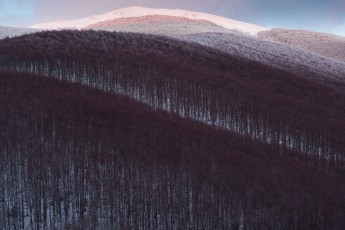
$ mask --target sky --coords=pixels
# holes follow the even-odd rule
[[[336,34],[345,36],[345,0],[0,0],[0,25],[5,26],[18,26],[23,27],[38,23],[61,19],[75,19],[103,13],[124,7],[135,6],[140,6],[156,8],[175,8],[203,12],[214,14],[271,28],[290,28],[305,29]]]

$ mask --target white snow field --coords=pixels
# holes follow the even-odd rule
[[[234,20],[227,18],[210,14],[198,12],[189,11],[177,9],[155,9],[135,6],[112,11],[104,14],[92,16],[80,19],[72,20],[61,20],[50,22],[38,24],[30,26],[30,28],[33,28],[50,30],[67,29],[65,28],[74,29],[83,29],[91,25],[98,23],[120,18],[128,18],[157,15],[166,16],[182,17],[190,19],[199,20],[206,20],[213,23],[226,29],[234,30],[238,30],[245,33],[256,34],[260,31],[267,30],[268,28],[256,25]]]
[[[284,43],[310,51],[339,61],[345,62],[345,37],[324,33],[309,31],[305,30],[285,29],[275,28],[275,29],[264,31],[259,32],[258,36],[262,38],[275,41]]]

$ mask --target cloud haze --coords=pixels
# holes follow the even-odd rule
[[[223,16],[268,27],[283,27],[307,29],[335,33],[345,35],[345,0],[232,0],[127,0],[0,0],[0,25],[25,26],[36,23],[60,19],[73,19],[107,12],[115,9],[134,5],[157,8],[178,8],[206,12]]]

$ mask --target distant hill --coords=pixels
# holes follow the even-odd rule
[[[115,10],[104,14],[92,16],[80,19],[72,20],[61,20],[33,25],[30,28],[47,29],[83,29],[97,23],[109,21],[109,20],[131,18],[146,16],[152,16],[156,15],[188,18],[194,20],[205,20],[213,23],[226,29],[234,30],[238,30],[246,33],[255,34],[259,31],[266,30],[267,28],[247,23],[234,20],[227,18],[209,14],[205,13],[196,12],[176,9],[156,9],[141,7],[131,7]]]
[[[200,20],[190,19],[185,17],[181,17],[158,15],[148,15],[150,16],[145,16],[129,18],[122,18],[105,21],[96,23],[86,27],[84,29],[104,30],[109,31],[116,31],[131,32],[151,34],[158,34],[172,36],[178,36],[188,34],[208,32],[231,32],[231,30],[227,29],[209,21],[205,20]]]
[[[314,52],[320,55],[339,61],[345,62],[345,37],[329,34],[310,31],[304,30],[282,29],[271,29],[273,30],[262,31],[258,33],[259,37],[288,44],[309,51]]]

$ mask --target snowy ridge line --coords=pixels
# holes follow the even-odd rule
[[[52,30],[69,28],[82,29],[97,23],[120,18],[127,18],[144,16],[155,15],[159,15],[179,17],[184,17],[189,19],[200,20],[206,20],[223,27],[227,29],[232,29],[239,30],[243,32],[252,34],[256,34],[260,31],[267,30],[268,28],[256,25],[234,20],[227,18],[219,16],[209,14],[205,13],[182,10],[176,9],[157,9],[147,8],[135,6],[136,7],[131,7],[120,9],[103,14],[88,17],[74,20],[61,20],[38,24],[30,26],[30,28],[35,28]]]

